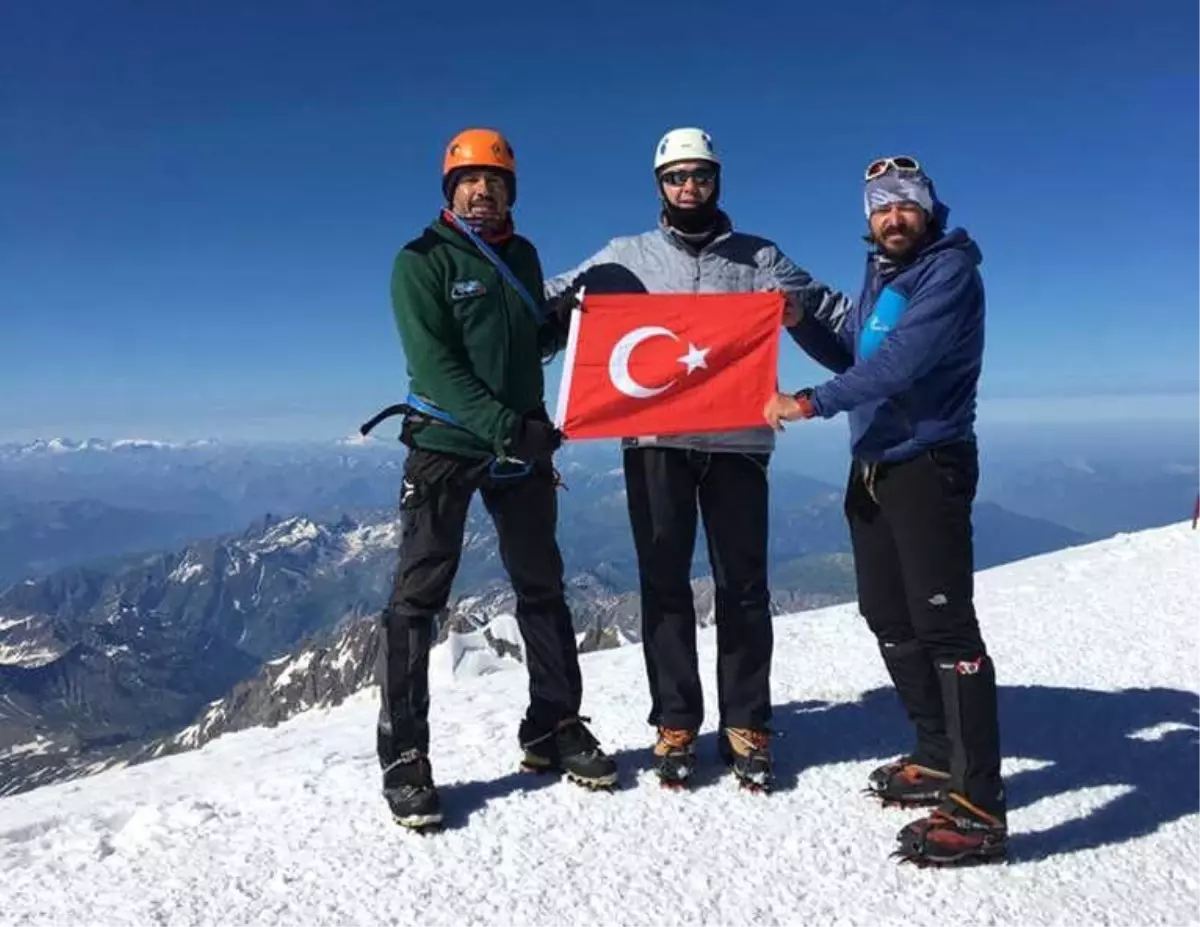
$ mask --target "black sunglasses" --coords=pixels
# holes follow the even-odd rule
[[[669,186],[678,187],[685,185],[688,179],[694,180],[697,185],[704,186],[712,184],[715,180],[717,172],[713,167],[700,167],[691,169],[680,169],[664,171],[660,176],[663,183]]]

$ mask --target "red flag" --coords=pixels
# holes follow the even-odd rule
[[[611,438],[729,430],[766,425],[762,408],[776,388],[778,349],[784,303],[782,292],[738,294],[664,294],[584,295],[583,309],[574,311],[559,392],[556,423],[569,438]]]

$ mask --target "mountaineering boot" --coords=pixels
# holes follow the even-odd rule
[[[941,660],[936,664],[946,712],[946,725],[952,748],[947,797],[928,817],[912,822],[898,833],[896,856],[921,865],[953,865],[992,861],[1003,857],[1007,850],[1006,795],[1000,772],[1001,762],[994,669],[989,657],[982,653],[973,659]]]
[[[896,806],[915,807],[936,805],[944,799],[950,778],[950,771],[935,769],[918,763],[910,756],[904,756],[878,767],[869,774],[866,792],[879,799],[883,807]]]
[[[718,749],[723,760],[732,770],[742,787],[752,791],[769,792],[773,785],[772,758],[770,750],[770,733],[766,731],[730,727],[723,730],[718,737]]]
[[[590,718],[572,717],[561,721],[548,731],[535,731],[527,719],[522,722],[519,737],[524,752],[522,769],[535,772],[562,772],[572,781],[590,789],[609,789],[616,784],[618,777],[616,763],[602,751],[597,740],[584,723]]]
[[[422,832],[438,829],[443,821],[439,797],[433,782],[430,762],[426,756],[415,750],[409,750],[383,772],[383,793],[396,823],[413,830]]]
[[[1005,819],[977,807],[958,794],[951,792],[943,803],[927,817],[910,823],[897,834],[899,846],[892,855],[903,861],[922,866],[956,866],[1000,861],[1006,856],[1008,839]]]
[[[884,663],[895,688],[899,700],[915,730],[916,748],[907,755],[907,762],[940,771],[949,770],[951,749],[941,682],[933,660],[920,640],[913,639],[899,643],[880,641],[879,646]]]
[[[685,788],[695,768],[695,750],[696,732],[689,729],[659,727],[657,741],[653,750],[655,771],[659,777],[661,785],[668,788]]]

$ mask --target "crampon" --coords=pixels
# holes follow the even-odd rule
[[[1001,862],[1007,857],[1007,828],[1003,821],[975,806],[960,796],[950,793],[946,800],[926,818],[913,822],[901,830],[898,836],[899,845],[890,857],[921,867],[959,867]]]
[[[718,745],[722,759],[732,770],[740,788],[748,792],[764,794],[771,792],[774,786],[773,761],[770,747],[772,732],[740,728],[726,728],[719,734]]]
[[[653,749],[654,769],[662,788],[674,791],[684,791],[688,786],[695,771],[695,751],[696,733],[691,729],[659,727],[657,740]]]

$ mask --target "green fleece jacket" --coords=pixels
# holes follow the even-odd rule
[[[409,430],[413,443],[422,448],[480,458],[505,455],[523,416],[545,418],[542,358],[562,346],[562,334],[554,324],[539,325],[530,308],[475,245],[440,217],[401,249],[394,262],[391,284],[393,309],[407,363],[411,391],[453,417],[458,426],[414,420]],[[516,234],[491,246],[526,289],[540,299],[543,293],[543,274],[538,253],[530,241]]]

